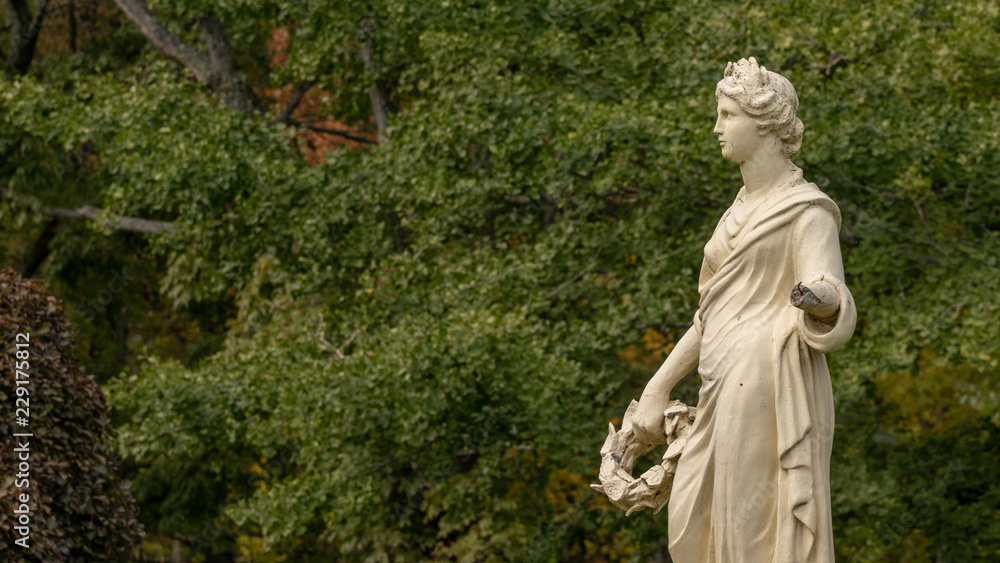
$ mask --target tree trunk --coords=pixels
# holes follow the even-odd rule
[[[243,80],[235,61],[230,44],[221,23],[217,18],[199,15],[198,21],[202,36],[208,48],[209,54],[209,73],[206,81],[210,87],[221,94],[229,107],[242,113],[249,114],[260,107],[260,102],[256,96]]]
[[[198,15],[198,24],[209,51],[207,57],[188,45],[166,28],[149,8],[144,0],[115,0],[116,4],[131,21],[136,24],[142,34],[163,54],[189,69],[198,81],[204,83],[222,95],[225,102],[231,109],[248,115],[261,106],[259,100],[243,80],[235,61],[225,30],[217,18],[204,15]]]
[[[389,90],[387,86],[379,76],[379,70],[375,53],[375,23],[371,16],[362,21],[361,30],[361,36],[362,42],[360,54],[368,72],[375,77],[374,83],[369,91],[369,95],[378,131],[378,139],[380,143],[388,140],[387,130],[389,126],[389,115],[390,109]]]
[[[21,75],[25,74],[30,66],[35,54],[37,39],[47,12],[48,0],[39,0],[37,13],[33,15],[26,0],[3,0],[10,23],[10,49],[7,54],[6,69],[7,76]]]
[[[57,217],[48,221],[27,256],[20,272],[21,276],[27,279],[32,277],[50,253],[50,244],[56,234],[60,221]]]

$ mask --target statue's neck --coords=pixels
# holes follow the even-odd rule
[[[780,189],[792,182],[802,179],[802,170],[781,152],[774,154],[768,154],[763,151],[758,151],[753,157],[741,164],[741,173],[744,181],[746,198],[751,201],[761,198],[773,189]]]

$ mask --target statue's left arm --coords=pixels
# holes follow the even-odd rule
[[[832,212],[821,205],[813,205],[805,209],[794,223],[792,233],[796,276],[800,283],[790,289],[790,303],[801,310],[798,324],[800,332],[811,347],[822,352],[829,352],[841,348],[852,336],[856,320],[856,310],[853,299],[844,282],[844,271],[840,247],[838,222]]]

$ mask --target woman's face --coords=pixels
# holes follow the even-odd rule
[[[751,157],[763,139],[753,118],[744,113],[736,102],[727,96],[721,96],[718,101],[718,119],[713,132],[719,137],[723,157],[740,165]]]

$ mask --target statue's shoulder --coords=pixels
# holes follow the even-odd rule
[[[832,215],[838,227],[841,225],[841,213],[838,205],[814,183],[810,182],[806,182],[789,189],[789,195],[784,199],[784,203],[790,207],[804,207],[804,212],[809,213],[819,212],[822,210]]]

